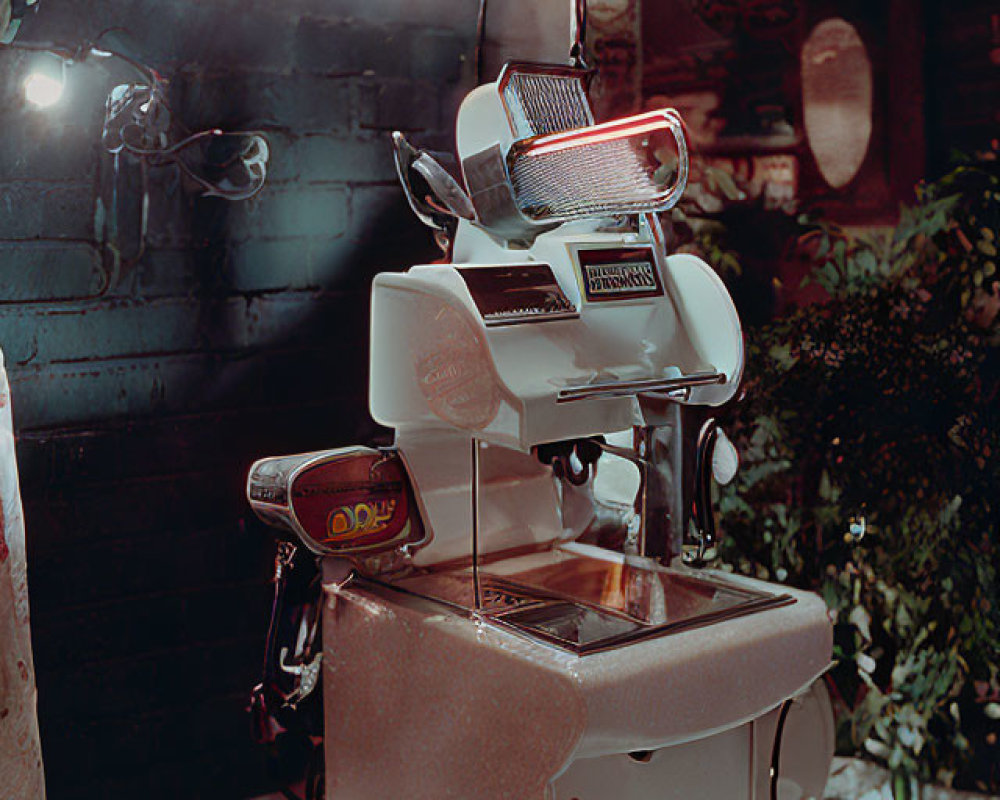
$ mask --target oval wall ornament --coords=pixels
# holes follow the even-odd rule
[[[842,18],[832,18],[819,23],[811,32],[801,50],[801,69],[804,124],[808,142],[822,176],[832,188],[841,188],[853,179],[865,158],[872,130],[872,104],[873,86],[871,62],[857,30]]]

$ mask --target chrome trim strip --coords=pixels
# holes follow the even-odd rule
[[[517,315],[511,315],[500,318],[483,318],[485,327],[490,328],[519,324],[534,323],[579,319],[579,312],[573,311],[551,313],[547,312],[536,312]]]
[[[705,371],[668,379],[652,379],[597,383],[563,388],[558,391],[556,402],[563,403],[586,399],[619,397],[649,392],[673,392],[698,386],[725,383],[727,379],[724,373]]]

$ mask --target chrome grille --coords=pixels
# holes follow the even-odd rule
[[[539,221],[663,210],[675,204],[683,191],[687,178],[687,151],[679,119],[673,111],[661,111],[593,128],[574,134],[555,135],[515,144],[508,156],[507,164],[517,207],[527,217]],[[658,161],[650,143],[655,134],[671,133],[675,148],[672,163],[663,164]]]
[[[565,74],[546,72],[528,72],[510,68],[503,78],[502,97],[507,110],[514,134],[517,139],[553,133],[593,125],[593,117],[585,92],[583,75],[566,69]]]

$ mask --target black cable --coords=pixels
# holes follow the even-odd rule
[[[483,84],[483,51],[485,36],[485,24],[487,9],[487,0],[480,0],[479,10],[477,24],[475,55],[476,71],[476,82],[477,86]]]
[[[162,83],[162,79],[156,71],[128,55],[112,49],[101,47],[92,41],[87,41],[78,45],[72,45],[56,42],[30,42],[16,41],[9,44],[0,46],[0,50],[9,49],[33,52],[46,52],[71,63],[83,63],[89,55],[100,58],[113,57],[119,59],[131,66],[153,85],[159,87]]]
[[[285,587],[287,583],[288,566],[276,570],[274,581],[274,591],[272,602],[271,614],[265,641],[265,650],[262,668],[262,684],[266,687],[275,679],[277,672],[275,651],[277,641],[278,627],[283,610],[284,604]],[[276,559],[282,558],[279,554]]]
[[[575,20],[576,24],[575,35],[575,40],[571,47],[570,56],[574,61],[574,67],[580,69],[588,69],[585,58],[586,44],[587,22],[587,0],[576,0],[575,5]]]
[[[781,708],[773,746],[770,768],[770,800],[778,800],[778,783],[780,768],[780,753],[783,730],[788,713],[795,699],[790,699],[785,701]]]

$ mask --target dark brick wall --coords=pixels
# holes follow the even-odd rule
[[[471,80],[477,2],[433,0],[212,0],[49,0],[22,30],[21,40],[79,41],[113,25],[127,28],[137,55],[167,76],[176,119],[186,126],[267,127],[273,158],[267,187],[255,200],[236,204],[196,195],[168,168],[153,170],[147,251],[134,263],[111,266],[98,208],[109,209],[110,161],[99,147],[104,95],[130,73],[121,64],[88,61],[71,67],[65,102],[45,113],[25,108],[18,89],[33,56],[0,49],[0,339],[10,375],[28,534],[32,623],[49,797],[63,798],[242,797],[268,788],[262,760],[249,739],[243,705],[257,672],[269,601],[270,539],[246,509],[242,493],[246,468],[256,456],[367,441],[379,434],[366,412],[368,288],[372,274],[433,256],[430,237],[412,218],[394,179],[387,131],[399,126],[427,145],[450,148],[454,107]],[[134,233],[138,195],[134,188],[123,195],[122,231]]]

